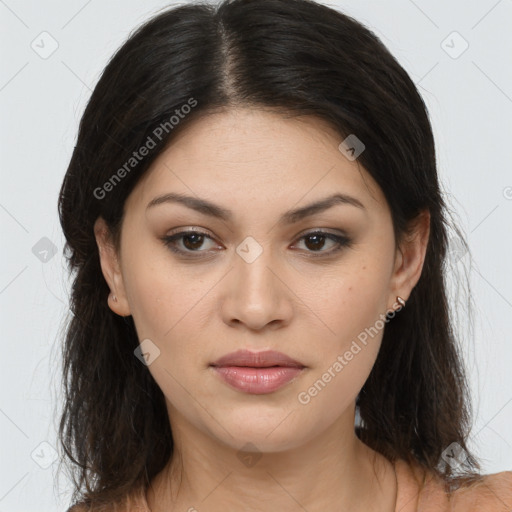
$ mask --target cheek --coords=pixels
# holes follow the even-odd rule
[[[198,375],[209,361],[205,341],[209,332],[208,321],[202,309],[207,300],[206,293],[215,283],[205,278],[195,279],[191,276],[172,268],[169,258],[134,251],[130,258],[130,271],[127,281],[127,291],[139,341],[149,339],[158,349],[158,355],[147,368],[166,397],[179,409],[191,408],[191,396],[201,396],[205,393],[198,384]]]
[[[204,292],[204,286],[201,281],[190,278],[173,268],[171,260],[164,250],[153,242],[144,248],[144,244],[132,244],[132,250],[127,252],[128,256],[123,263],[126,268],[124,275],[125,287],[131,311],[140,339],[147,338],[158,340],[158,344],[166,345],[176,332],[183,328],[194,315],[194,310]]]
[[[172,397],[172,404],[180,410],[191,407],[191,396],[200,396],[200,389],[195,389],[195,381],[201,362],[198,356],[203,349],[200,344],[202,334],[204,340],[204,326],[197,322],[198,310],[201,305],[201,298],[205,295],[204,283],[197,282],[169,268],[169,260],[149,255],[134,251],[126,264],[130,266],[125,285],[139,341],[149,339],[159,349],[159,354],[147,368],[166,397]]]
[[[310,375],[303,383],[297,397],[297,401],[304,410],[313,415],[323,416],[322,422],[327,424],[335,419],[354,401],[369,375],[379,352],[385,325],[380,316],[382,304],[380,289],[369,289],[367,279],[353,275],[345,281],[345,287],[330,290],[330,300],[323,310],[323,317],[329,328],[326,335],[317,337],[315,344],[315,363],[311,369]]]
[[[354,264],[345,268],[341,277],[331,278],[327,277],[317,291],[310,292],[310,303],[318,317],[322,319],[326,327],[326,334],[336,348],[341,349],[367,330],[374,326],[386,309],[386,304],[389,292],[389,276],[386,272],[386,268],[381,263],[365,258]]]
[[[350,400],[354,399],[371,371],[378,354],[385,326],[386,303],[389,283],[385,265],[375,259],[361,258],[358,263],[347,267],[342,278],[327,279],[323,282],[322,293],[310,294],[310,305],[316,316],[322,320],[324,335],[316,337],[315,343],[315,363],[311,378],[308,383],[319,382],[310,393],[303,389],[310,398],[316,397],[315,392],[323,396],[318,402],[343,397]]]

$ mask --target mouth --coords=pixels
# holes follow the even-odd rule
[[[252,394],[265,394],[275,392],[295,378],[305,370],[306,366],[282,353],[273,351],[255,352],[241,350],[222,357],[210,365],[224,382],[236,390]]]
[[[246,350],[241,350],[228,354],[211,364],[211,366],[216,367],[242,367],[263,368],[276,367],[299,368],[303,368],[306,366],[301,363],[280,352],[272,351],[253,352]]]

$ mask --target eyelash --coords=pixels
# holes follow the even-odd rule
[[[351,247],[352,241],[350,238],[344,235],[338,235],[320,230],[316,230],[304,234],[297,240],[301,240],[310,236],[317,235],[323,236],[337,243],[337,247],[328,251],[309,251],[312,258],[325,257],[330,256],[338,252],[342,249]],[[166,247],[173,252],[186,257],[196,258],[201,257],[200,255],[196,256],[195,253],[199,254],[206,251],[194,251],[177,249],[174,243],[178,240],[188,235],[194,234],[201,235],[212,240],[214,239],[206,233],[202,231],[188,230],[190,231],[183,231],[172,235],[166,236],[161,239]]]

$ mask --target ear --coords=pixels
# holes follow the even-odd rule
[[[389,310],[396,309],[397,302],[395,297],[399,296],[405,300],[409,298],[412,290],[419,280],[423,268],[430,232],[430,213],[428,209],[423,211],[410,223],[410,231],[400,243],[396,253],[394,270],[391,280],[391,294],[389,299],[393,305],[388,307]]]
[[[122,317],[131,315],[127,299],[118,255],[113,244],[110,231],[105,221],[102,217],[98,217],[94,225],[94,232],[99,251],[100,262],[103,275],[111,291],[108,298],[108,303],[111,310]],[[113,301],[113,294],[118,299]]]

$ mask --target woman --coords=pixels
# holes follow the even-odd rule
[[[348,16],[308,0],[234,0],[215,6],[196,3],[166,10],[139,28],[112,58],[97,85],[81,120],[77,143],[59,195],[59,212],[74,277],[71,318],[63,350],[66,399],[60,427],[61,443],[76,467],[73,510],[354,511],[509,510],[512,506],[512,471],[485,476],[467,444],[471,413],[466,380],[456,347],[445,287],[448,222],[436,170],[434,141],[425,105],[410,78],[373,33]]]

